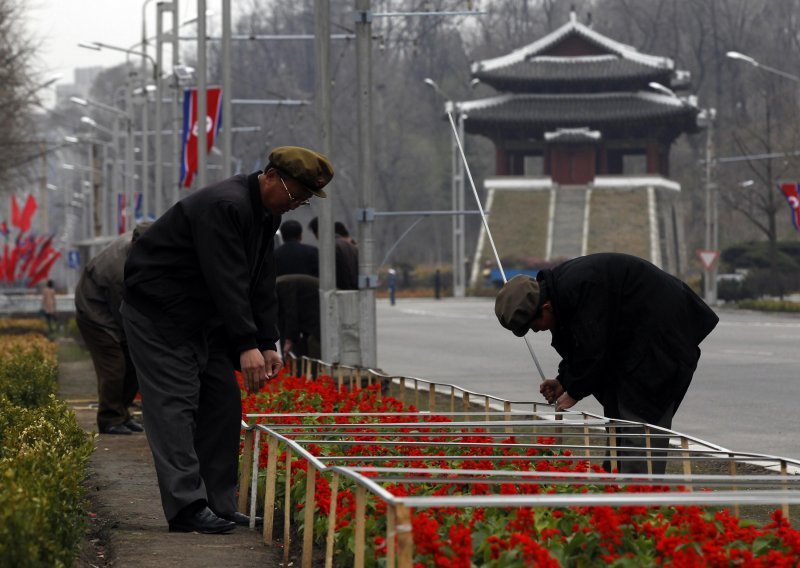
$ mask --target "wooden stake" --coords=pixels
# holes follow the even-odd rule
[[[691,478],[692,472],[691,460],[689,450],[689,440],[685,437],[681,437],[681,446],[683,450],[683,471],[686,478],[688,482]],[[693,490],[691,485],[687,485],[687,490],[691,492]]]
[[[645,437],[646,455],[646,459],[647,471],[648,475],[652,476],[653,472],[652,456],[651,447],[651,431],[649,425],[645,425]]]
[[[419,408],[420,402],[419,381],[416,379],[414,379],[415,402],[415,405],[418,410]]]
[[[508,401],[504,401],[504,415],[505,413],[504,420],[507,421],[511,421],[511,403]],[[510,434],[513,430],[513,428],[507,425],[505,428],[505,432]]]
[[[366,489],[359,485],[356,489],[355,530],[355,568],[364,568],[365,544],[365,519]]]
[[[588,424],[588,418],[584,413],[584,422],[585,422],[583,430],[584,434],[584,444],[586,447],[585,451],[585,455],[587,458],[591,456],[591,445],[590,432]]]
[[[289,558],[289,553],[291,541],[290,533],[291,525],[291,472],[292,454],[287,446],[286,455],[286,473],[285,488],[284,511],[284,549],[283,562],[284,566],[288,566]]]
[[[310,461],[307,465],[306,486],[306,490],[304,508],[304,526],[303,541],[302,564],[302,568],[311,568],[313,555],[314,520],[315,504],[315,491],[316,469]]]
[[[788,474],[788,469],[786,461],[782,459],[780,462],[781,475],[784,479],[784,488],[786,491],[786,478]],[[784,502],[782,505],[782,509],[783,515],[788,522],[790,518],[790,511],[788,502]]]
[[[455,387],[451,385],[450,409],[450,413],[455,411]]]
[[[616,427],[610,425],[609,430],[609,446],[611,446],[610,455],[610,467],[611,471],[618,470],[617,450],[617,446]]]
[[[729,454],[730,459],[729,466],[729,474],[734,478],[737,474],[737,468],[736,463],[734,459],[734,454]],[[734,515],[739,518],[740,512],[739,503],[735,503],[734,506]],[[732,490],[737,491],[738,489],[735,485]]]
[[[239,476],[239,484],[238,511],[247,511],[248,495],[252,472],[255,433],[254,429],[245,430],[244,437],[244,445]]]
[[[268,455],[265,492],[264,509],[263,541],[265,545],[272,545],[276,494],[277,474],[278,442],[276,438],[270,437],[268,441]]]
[[[398,538],[398,568],[412,568],[413,564],[414,546],[410,511],[407,506],[400,504],[395,507],[396,511],[396,530]]]
[[[325,568],[332,568],[333,564],[333,552],[335,540],[336,520],[336,514],[338,494],[338,488],[339,474],[335,471],[332,476],[331,485],[331,499],[328,518],[328,529],[326,545]]]
[[[399,380],[399,398],[402,404],[405,405],[406,400],[405,399],[405,377],[400,377]]]
[[[428,409],[431,413],[435,412],[436,400],[436,391],[435,384],[431,383],[429,386],[429,396]]]
[[[395,543],[396,531],[396,514],[395,507],[389,506],[387,510],[386,556],[386,568],[395,568],[396,556],[396,547]]]

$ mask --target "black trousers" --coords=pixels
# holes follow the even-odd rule
[[[131,361],[127,345],[116,340],[104,330],[84,318],[78,317],[76,322],[82,337],[90,353],[97,378],[98,402],[97,423],[100,433],[110,427],[123,424],[131,419],[129,409],[139,389],[135,367]]]
[[[236,511],[236,490],[241,424],[241,395],[220,329],[201,331],[180,345],[171,345],[165,340],[151,320],[130,306],[123,303],[124,324],[132,358],[138,371],[142,399],[144,423],[154,460],[166,520],[172,520],[184,509],[206,505],[219,515],[230,515]]]
[[[611,390],[600,397],[605,417],[650,424],[671,430],[673,418],[684,397],[697,366],[701,352],[697,347],[695,359],[687,362],[675,362],[670,377],[675,384],[685,385],[685,388],[676,394],[673,400],[667,401],[661,414],[657,415],[640,411],[634,404],[626,404],[627,397],[616,389]],[[638,474],[647,474],[647,460],[648,454],[644,427],[619,427],[615,433],[617,446],[632,447],[637,449],[617,452],[619,456],[639,459],[618,459],[619,473]],[[667,455],[665,451],[652,451],[648,453],[652,463],[652,474],[665,474],[668,460],[660,459]],[[650,450],[665,450],[670,445],[667,437],[651,438]],[[603,463],[604,470],[610,471],[610,460]],[[634,434],[637,436],[628,436],[624,434]],[[652,429],[650,433],[659,433]]]

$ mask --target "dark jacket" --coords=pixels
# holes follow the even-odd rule
[[[276,276],[280,276],[288,274],[305,274],[311,276],[318,276],[319,264],[317,247],[305,244],[299,241],[286,241],[283,245],[275,249],[275,256]]]
[[[358,282],[359,268],[358,250],[357,246],[340,237],[335,237],[335,259],[336,281],[336,288],[342,290],[358,290],[359,286]]]
[[[614,253],[601,253],[573,259],[551,270],[542,270],[536,279],[545,282],[546,297],[552,301],[556,327],[552,331],[552,345],[561,356],[558,379],[569,394],[577,400],[593,393],[604,405],[609,392],[645,416],[660,416],[672,403],[677,407],[688,387],[698,356],[698,345],[716,326],[719,318],[686,284],[638,257]]]
[[[299,344],[302,336],[306,337],[312,336],[320,339],[320,314],[319,279],[308,275],[293,274],[278,277],[276,281],[276,287],[279,309],[279,324],[280,336],[282,340],[289,339],[295,344]]]
[[[238,175],[202,189],[181,200],[163,214],[135,244],[125,266],[125,301],[151,319],[167,340],[174,345],[191,337],[199,331],[207,331],[220,324],[224,327],[232,354],[254,348],[274,350],[278,335],[273,249],[275,232],[280,224],[280,216],[273,216],[262,206],[257,172],[250,175]]]
[[[74,299],[77,317],[103,330],[115,341],[119,343],[124,341],[125,337],[119,308],[122,302],[124,287],[123,279],[125,263],[132,245],[130,233],[125,233],[114,240],[91,259],[83,271],[76,287]]]

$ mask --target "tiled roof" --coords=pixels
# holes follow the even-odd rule
[[[472,67],[473,74],[501,69],[520,62],[545,52],[571,35],[576,35],[593,44],[598,46],[612,54],[616,54],[621,58],[656,68],[672,70],[675,66],[670,58],[649,55],[640,53],[634,48],[611,39],[578,22],[573,12],[569,22],[542,38],[526,46],[515,50],[508,54],[494,58],[475,62]]]
[[[526,131],[530,137],[543,137],[543,133],[561,128],[579,128],[584,127],[600,130],[605,136],[604,129],[633,124],[665,125],[683,132],[697,132],[696,117],[699,111],[697,107],[670,96],[646,92],[629,93],[534,95],[529,94],[503,95],[486,99],[455,103],[467,116],[465,127],[469,133],[481,134],[499,130],[515,130]]]
[[[603,90],[614,90],[618,88],[629,90],[632,82],[642,87],[652,80],[669,85],[673,70],[650,66],[614,55],[597,55],[593,56],[563,57],[539,56],[523,59],[497,69],[474,72],[474,76],[500,91],[522,92],[577,91],[596,89],[598,85],[602,85]]]

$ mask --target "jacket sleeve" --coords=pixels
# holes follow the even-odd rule
[[[564,322],[571,345],[565,358],[559,365],[559,381],[570,396],[578,400],[598,391],[600,386],[604,381],[604,375],[606,371],[606,356],[608,351],[610,319],[608,300],[602,286],[588,281],[580,284],[577,289],[566,298],[571,314],[569,321]]]
[[[218,202],[203,209],[202,213],[195,218],[192,228],[199,263],[203,277],[222,321],[233,348],[239,353],[258,347],[257,330],[250,301],[249,285],[251,278],[246,251],[247,237],[246,223],[251,222],[230,202]]]

